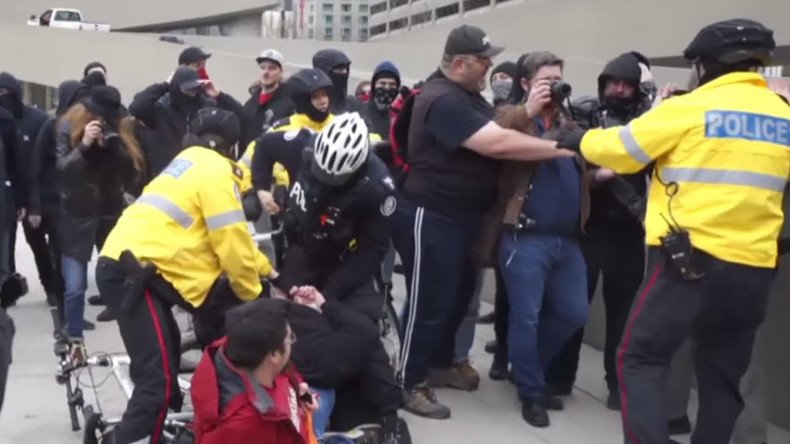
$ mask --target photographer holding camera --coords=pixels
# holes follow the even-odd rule
[[[66,327],[67,333],[72,342],[72,355],[78,360],[84,357],[82,343],[83,329],[90,324],[83,320],[87,282],[87,270],[94,245],[100,250],[107,236],[119,217],[125,205],[124,192],[134,193],[139,184],[145,168],[142,152],[135,137],[133,118],[122,116],[121,96],[117,89],[107,86],[96,86],[86,100],[71,107],[56,123],[56,147],[57,187],[60,191],[59,212],[57,220],[57,229],[65,288],[64,297]]]
[[[523,407],[521,416],[534,427],[545,427],[549,425],[547,409],[562,410],[562,403],[547,391],[543,374],[553,357],[557,355],[574,332],[585,325],[588,314],[586,291],[586,267],[579,244],[579,239],[589,211],[589,196],[584,166],[580,159],[571,157],[534,162],[506,162],[500,178],[499,212],[503,216],[494,222],[503,227],[498,260],[510,304],[508,336],[513,339],[507,345],[513,375]],[[570,93],[570,85],[562,81],[563,61],[550,52],[533,52],[524,61],[521,83],[527,93],[527,98],[523,105],[502,107],[497,120],[502,126],[547,139],[555,139],[577,127],[562,103]],[[504,351],[501,346],[497,356],[501,361]]]

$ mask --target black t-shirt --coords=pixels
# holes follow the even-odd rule
[[[455,94],[445,94],[436,99],[428,110],[425,129],[445,148],[449,150],[464,149],[461,144],[487,124],[491,119],[472,107],[469,99]]]
[[[443,78],[427,82],[415,100],[409,131],[408,152],[410,171],[403,188],[404,195],[419,205],[452,216],[481,216],[496,199],[499,162],[463,147],[462,143],[490,122],[495,110],[480,94],[470,94],[454,83]]]

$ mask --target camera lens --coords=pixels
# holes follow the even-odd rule
[[[556,81],[551,84],[551,95],[554,100],[562,101],[571,95],[572,88],[571,85],[563,81]]]

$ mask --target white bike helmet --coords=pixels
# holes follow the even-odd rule
[[[357,112],[338,115],[333,122],[321,131],[314,143],[313,158],[311,169],[316,178],[328,185],[337,186],[343,184],[357,172],[367,161],[369,150],[369,136],[367,126]]]

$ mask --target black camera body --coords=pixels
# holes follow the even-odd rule
[[[102,137],[102,145],[107,146],[107,145],[120,140],[120,136],[118,132],[107,123],[103,121],[101,125]]]
[[[571,96],[572,88],[570,84],[561,80],[556,80],[551,83],[550,88],[552,100],[557,102],[561,102],[565,100]]]

